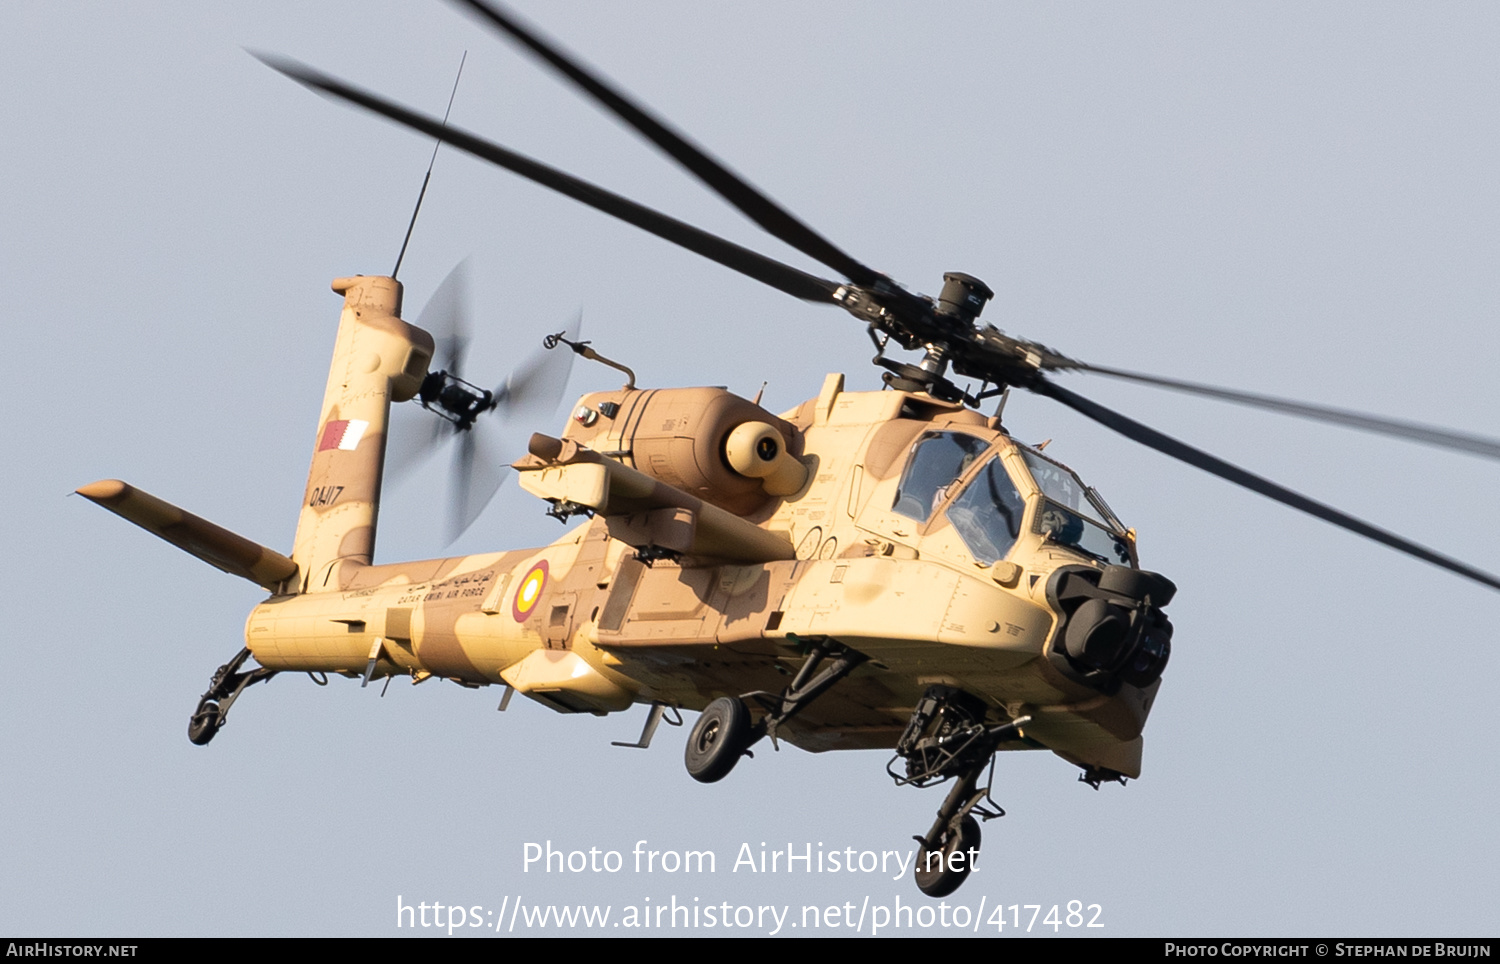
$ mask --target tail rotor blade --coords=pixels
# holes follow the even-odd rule
[[[496,413],[508,419],[531,425],[551,419],[562,399],[576,354],[565,345],[560,344],[552,349],[538,349],[526,358],[496,391]],[[569,343],[578,341],[581,325],[581,312],[561,334]]]
[[[493,498],[508,474],[509,466],[503,455],[503,448],[496,425],[481,420],[468,430],[460,433],[454,456],[447,536],[448,542],[453,542],[477,519]]]
[[[444,371],[460,376],[470,340],[470,331],[467,319],[467,258],[457,264],[440,284],[418,317],[416,324],[433,336],[435,348],[431,369]]]
[[[388,423],[385,468],[385,472],[390,479],[398,482],[407,478],[439,448],[454,433],[452,424],[436,416],[413,401],[392,406]]]
[[[434,355],[429,367],[432,371],[447,371],[457,376],[462,369],[470,338],[467,317],[467,260],[458,263],[439,285],[419,315],[416,324],[433,336],[435,346]],[[409,476],[454,434],[454,426],[414,401],[392,406],[388,425],[385,470],[392,481],[399,481]]]

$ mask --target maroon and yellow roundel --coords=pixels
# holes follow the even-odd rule
[[[548,577],[548,565],[546,560],[541,560],[527,572],[519,584],[513,600],[512,612],[516,622],[524,622],[531,614],[540,598]]]

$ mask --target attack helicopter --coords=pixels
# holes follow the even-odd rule
[[[561,518],[589,520],[549,547],[417,563],[375,564],[372,551],[392,404],[422,411],[473,453],[479,424],[506,405],[505,386],[489,391],[467,382],[433,333],[400,320],[402,291],[393,278],[347,278],[334,283],[345,304],[296,538],[289,557],[249,542],[121,483],[97,483],[79,491],[222,569],[252,580],[273,594],[250,615],[245,650],[221,669],[191,718],[190,738],[209,742],[244,689],[279,672],[335,673],[362,679],[440,676],[468,686],[503,685],[562,712],[612,713],[639,703],[651,706],[642,745],[667,713],[702,711],[686,748],[689,773],[706,783],[722,779],[765,737],[812,749],[895,748],[894,778],[914,785],[953,784],[921,846],[917,884],[936,897],[960,885],[979,843],[979,820],[997,813],[980,781],[999,751],[1049,748],[1096,784],[1140,775],[1143,727],[1170,655],[1172,580],[1141,567],[1132,533],[1072,470],[1007,435],[1001,414],[982,416],[978,406],[1015,388],[1048,396],[1139,442],[1325,520],[1495,588],[1495,578],[1167,438],[1054,382],[1072,370],[1151,379],[1078,361],[978,322],[991,291],[977,278],[953,271],[936,299],[915,294],[850,258],[503,11],[474,2],[480,14],[543,57],[771,232],[845,277],[833,283],[770,260],[300,66],[276,62],[296,79],[529,177],[801,299],[843,307],[868,329],[887,389],[852,393],[833,375],[816,398],[778,416],[722,389],[622,389],[583,396],[559,436],[536,436],[515,468],[521,485]],[[1471,450],[1494,443],[1305,405],[1299,413]],[[1296,404],[1177,382],[1166,386],[1271,407]],[[564,335],[552,350],[593,350]],[[898,348],[922,353],[913,363],[891,357]],[[958,388],[955,375],[980,381],[979,391]],[[470,454],[460,464],[495,468]]]

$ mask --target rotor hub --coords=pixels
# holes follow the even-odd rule
[[[986,303],[994,297],[994,292],[981,280],[965,273],[951,272],[944,274],[944,285],[938,299],[937,314],[972,323],[981,313]]]
[[[477,417],[494,406],[494,394],[470,383],[446,371],[428,373],[418,394],[423,406],[456,425],[461,430],[469,430]]]

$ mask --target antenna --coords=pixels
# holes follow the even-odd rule
[[[394,280],[397,276],[413,231],[430,179],[437,154],[442,144],[440,137],[436,144],[413,211],[392,275]],[[448,119],[462,73],[467,54],[466,49],[463,54],[443,120],[443,128],[446,128]]]

